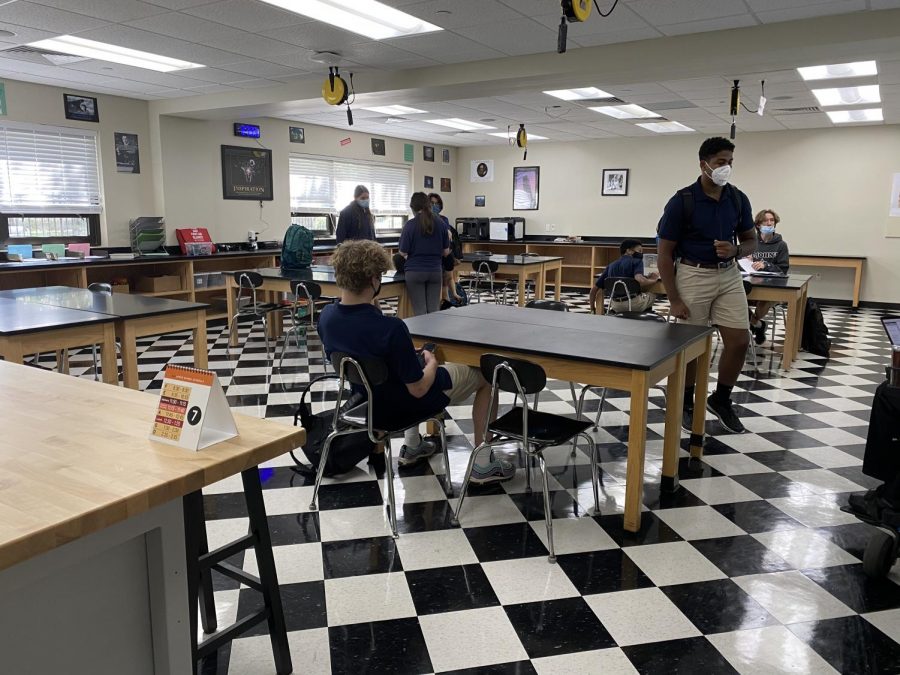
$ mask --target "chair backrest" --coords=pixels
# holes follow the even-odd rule
[[[473,260],[471,264],[474,271],[479,274],[494,275],[498,270],[500,265],[496,261],[483,259],[481,260]]]
[[[263,284],[263,279],[260,273],[250,270],[242,270],[233,272],[233,276],[240,289],[249,289],[254,290]]]
[[[312,281],[296,280],[291,280],[290,283],[291,292],[297,300],[306,300],[312,302],[316,301],[322,296],[322,290],[320,285]]]
[[[528,308],[555,311],[569,312],[569,307],[565,302],[546,299],[534,299],[526,303],[525,307]]]
[[[517,359],[497,354],[488,353],[481,356],[480,365],[483,376],[488,382],[495,383],[500,390],[511,393],[517,393],[521,395],[534,394],[543,390],[546,385],[546,374],[542,366],[526,360]]]
[[[112,294],[113,290],[111,284],[107,283],[99,282],[95,282],[88,285],[88,290],[93,293],[104,294]]]
[[[374,432],[373,420],[374,398],[372,388],[385,382],[388,377],[388,370],[385,360],[369,358],[356,358],[342,352],[332,352],[331,357],[331,363],[340,378],[340,382],[333,421],[333,425],[336,429],[339,422],[346,382],[362,386],[366,390],[368,403],[367,410],[367,429],[370,440],[374,443],[380,442]]]
[[[642,293],[640,285],[636,279],[629,277],[607,277],[604,283],[604,292],[612,299],[617,300],[626,299],[631,296]]]

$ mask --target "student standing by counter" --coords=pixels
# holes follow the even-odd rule
[[[368,188],[358,184],[354,190],[354,200],[340,212],[335,235],[337,246],[346,240],[365,239],[375,241],[375,235],[374,216],[370,209],[370,196]]]
[[[449,234],[441,218],[433,213],[431,202],[424,192],[416,192],[411,197],[410,208],[415,215],[403,227],[399,244],[399,253],[406,258],[405,271],[405,278],[414,316],[438,311],[440,305],[443,274],[443,257],[450,254]]]

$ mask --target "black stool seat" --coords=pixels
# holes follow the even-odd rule
[[[561,444],[571,440],[573,436],[586,431],[592,425],[590,421],[577,420],[551,413],[529,410],[528,415],[528,441],[544,446]],[[519,440],[523,440],[523,412],[521,406],[516,406],[490,424],[489,432]]]
[[[345,424],[352,427],[367,428],[369,405],[368,401],[364,401],[342,413],[340,419],[339,423]],[[400,418],[399,422],[388,428],[388,425],[378,425],[377,431],[384,432],[391,434],[403,431],[420,422],[424,419],[420,413],[406,415]],[[442,415],[442,411],[437,411],[434,416]]]

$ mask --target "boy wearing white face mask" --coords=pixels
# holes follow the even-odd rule
[[[787,274],[790,266],[789,259],[789,252],[787,244],[775,230],[780,219],[777,213],[770,209],[759,211],[754,220],[759,235],[757,249],[751,256],[753,269],[761,271],[782,273]],[[758,302],[750,320],[756,344],[764,344],[766,337],[766,322],[763,320],[775,303],[767,302]]]
[[[716,325],[723,341],[716,391],[707,399],[706,408],[731,433],[742,433],[745,429],[732,406],[731,393],[742,368],[749,343],[749,321],[746,296],[736,259],[752,255],[757,243],[749,200],[741,191],[729,184],[735,145],[725,138],[717,137],[705,140],[699,150],[700,179],[673,196],[666,205],[658,227],[659,245],[658,269],[670,302],[672,315],[682,322],[697,325]],[[694,386],[697,366],[695,362],[688,365],[682,426],[692,432]]]

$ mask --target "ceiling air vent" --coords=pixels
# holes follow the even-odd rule
[[[616,97],[610,97],[606,98],[577,99],[576,103],[587,105],[622,105],[628,102],[624,100]]]
[[[804,106],[806,107],[778,108],[772,110],[773,114],[778,115],[783,115],[806,114],[824,112],[817,106]]]
[[[8,56],[35,63],[44,64],[48,62],[54,65],[65,65],[90,60],[88,57],[77,56],[26,46],[18,46],[9,49],[0,51],[4,56]]]

